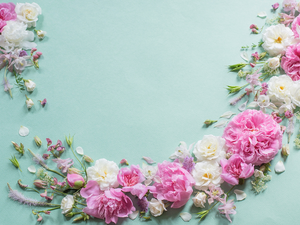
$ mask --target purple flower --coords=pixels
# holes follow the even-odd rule
[[[28,55],[26,51],[25,50],[21,50],[19,54],[19,57],[27,56]]]
[[[148,210],[149,203],[146,197],[142,197],[144,198],[138,200],[137,205],[139,206],[140,210],[141,211],[146,213]]]
[[[50,156],[50,154],[43,154],[43,156],[42,156],[44,160],[47,160]]]
[[[10,90],[13,86],[10,84],[8,80],[4,78],[2,83],[4,86],[4,91],[10,91]]]
[[[191,173],[192,170],[194,169],[195,165],[193,158],[193,157],[186,156],[184,159],[183,164],[183,168],[187,170],[187,171]]]
[[[45,106],[47,102],[46,97],[44,100],[40,101],[41,105],[44,107]]]
[[[51,139],[47,138],[46,137],[47,145],[48,146],[52,144],[52,143]]]
[[[278,9],[279,5],[279,3],[276,3],[272,5],[272,6],[274,10]]]
[[[58,158],[56,159],[52,159],[53,162],[57,163],[57,168],[61,170],[64,173],[66,173],[69,168],[74,164],[73,159],[68,158],[66,159],[62,159]]]
[[[218,209],[221,214],[224,214],[229,221],[232,222],[230,216],[228,215],[232,214],[236,214],[236,210],[235,212],[236,206],[234,204],[233,199],[230,200],[226,202],[227,195],[225,193],[225,195],[224,199],[220,199],[220,202],[224,204],[220,206],[219,205]]]

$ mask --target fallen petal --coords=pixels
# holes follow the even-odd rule
[[[243,104],[238,107],[239,111],[243,112],[244,111],[246,110],[246,106],[248,102],[248,99],[247,101],[243,103]]]
[[[31,173],[36,173],[36,169],[34,165],[32,165],[28,167],[28,171]]]
[[[252,101],[254,102],[249,103],[247,107],[249,108],[253,108],[258,107],[258,103],[256,101]]]
[[[221,114],[220,118],[225,118],[230,119],[232,115],[235,115],[235,113],[230,111],[225,112],[222,116]]]
[[[190,213],[186,212],[182,212],[181,214],[180,212],[180,216],[183,220],[183,221],[187,222],[191,220],[192,216]]]
[[[265,12],[260,12],[260,14],[259,12],[257,16],[261,18],[265,18],[267,15],[267,13]]]
[[[247,196],[245,192],[241,190],[235,189],[234,192],[236,195],[237,202],[238,201],[244,200]]]
[[[243,51],[241,54],[241,58],[247,62],[249,61],[249,58],[247,52]]]
[[[145,157],[144,155],[143,159],[149,164],[152,164],[157,163],[149,157]]]
[[[218,123],[213,127],[215,128],[221,128],[225,127],[228,122],[227,120],[223,121],[222,121]]]
[[[29,129],[27,127],[23,126],[21,126],[19,130],[19,135],[24,137],[25,135],[26,137],[29,133]]]
[[[139,213],[138,209],[137,211],[135,211],[128,215],[130,219],[135,220]]]
[[[76,148],[76,152],[80,155],[83,155],[84,153],[83,148],[79,146]]]
[[[281,173],[285,171],[285,167],[282,161],[279,161],[275,166],[275,172],[277,173]]]

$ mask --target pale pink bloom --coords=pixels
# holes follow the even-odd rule
[[[225,193],[225,195],[224,199],[220,199],[220,202],[224,204],[220,206],[219,205],[218,209],[221,214],[224,214],[229,221],[232,222],[230,216],[229,216],[230,214],[235,215],[236,213],[235,208],[236,210],[236,205],[235,207],[233,199],[230,200],[226,202],[227,195]]]
[[[226,144],[228,148],[228,152],[234,154],[239,154],[247,164],[259,165],[270,162],[278,152],[282,145],[282,133],[280,129],[280,125],[275,122],[271,116],[260,111],[254,110],[246,110],[236,116],[231,120],[227,126],[224,131],[223,137],[226,141]]]
[[[283,8],[284,11],[287,12],[295,10],[295,7],[297,4],[296,0],[284,0],[282,4]]]
[[[84,178],[80,175],[76,174],[67,174],[67,181],[70,187],[77,189],[81,188],[84,184],[85,182]]]
[[[142,199],[148,191],[149,189],[151,193],[152,192],[155,191],[155,187],[151,186],[146,186],[140,183],[137,184],[133,186],[131,186],[123,187],[122,190],[124,192],[129,192],[133,195],[137,196],[140,199]]]
[[[58,179],[54,177],[53,179],[54,185],[58,185],[63,187],[64,185],[65,187],[66,182],[60,182],[57,180]]]
[[[261,73],[258,73],[258,70],[256,71],[252,74],[247,75],[246,80],[251,86],[252,91],[254,94],[254,90],[255,86],[259,85],[260,87],[261,83],[259,80],[259,75],[260,77]]]
[[[173,208],[179,208],[186,204],[190,197],[193,191],[192,187],[195,185],[195,181],[191,174],[180,166],[178,163],[164,161],[163,163],[158,163],[158,170],[154,179],[155,183],[152,185],[157,189],[153,192],[153,196],[159,200],[166,200],[174,203],[170,206]]]
[[[297,43],[299,44],[289,46],[286,51],[286,55],[282,57],[281,66],[283,68],[287,75],[291,77],[293,81],[296,81],[300,79],[300,43]]]
[[[130,168],[126,167],[127,168],[121,168],[117,176],[118,183],[125,187],[128,186],[133,186],[144,181],[145,180],[144,176],[141,171],[138,165],[137,166],[133,165],[131,165]]]
[[[293,113],[291,111],[287,110],[285,113],[285,117],[288,118],[289,118],[293,117]]]
[[[292,27],[291,27],[294,34],[295,38],[299,38],[299,34],[297,30],[297,26],[300,26],[300,15],[298,15],[294,20],[292,24]]]
[[[9,3],[0,3],[0,31],[1,33],[3,28],[6,24],[6,21],[13,20],[15,20],[17,17],[17,15],[15,11],[15,4],[11,2]]]
[[[208,203],[211,204],[215,201],[213,200],[215,200],[219,201],[220,197],[224,194],[224,192],[220,187],[216,187],[216,186],[212,184],[210,185],[209,186],[209,191],[206,190],[205,193],[209,195],[210,198],[208,199]]]
[[[222,171],[221,178],[226,182],[233,185],[237,185],[239,182],[239,178],[243,178],[244,179],[248,178],[252,176],[254,172],[254,166],[251,164],[246,164],[245,162],[240,155],[236,154],[233,154],[228,160],[223,158],[220,162],[220,163],[222,167]]]
[[[274,112],[272,112],[271,115],[273,118],[277,123],[281,123],[282,122],[282,118],[280,117],[278,113]]]
[[[279,13],[280,17],[279,23],[280,21],[280,23],[286,25],[284,26],[289,26],[294,20],[295,16],[286,14],[284,13]]]
[[[101,191],[99,185],[96,181],[90,180],[87,184],[85,188],[81,189],[80,193],[82,197],[86,198],[87,207],[83,209],[83,212],[94,217],[102,219],[108,224],[112,222],[116,224],[119,217],[123,218],[128,217],[128,215],[132,213],[135,209],[132,202],[130,198],[123,193],[121,189],[116,189],[112,188],[106,191]]]
[[[42,197],[46,199],[47,200],[52,201],[54,196],[53,195],[51,196],[47,196],[47,189],[45,189],[45,192],[39,195]]]
[[[272,5],[272,6],[274,10],[278,9],[279,5],[279,3],[276,3]]]
[[[123,164],[129,165],[128,161],[126,159],[122,159],[120,162],[121,166]]]
[[[259,60],[260,57],[259,56],[258,52],[256,52],[251,55],[255,60]]]
[[[73,159],[68,158],[66,159],[62,159],[58,158],[56,159],[52,159],[53,162],[57,163],[57,168],[61,170],[64,173],[66,173],[69,168],[74,164]]]

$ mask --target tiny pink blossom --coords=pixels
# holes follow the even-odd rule
[[[37,48],[32,48],[31,50],[31,54],[35,52],[36,50],[37,52]]]
[[[43,220],[42,216],[39,214],[38,213],[38,217],[37,221],[40,222]]]
[[[259,56],[258,52],[256,52],[251,55],[255,60],[259,60],[260,57]]]
[[[293,113],[291,111],[287,110],[285,113],[285,117],[288,118],[292,118],[293,117]]]
[[[52,143],[51,139],[47,138],[46,137],[47,145],[48,146],[50,146]]]
[[[129,165],[127,160],[126,159],[122,159],[120,162],[121,166],[122,164]]]
[[[62,159],[58,158],[56,159],[52,159],[53,162],[57,163],[57,168],[61,170],[64,173],[66,173],[68,169],[69,168],[74,164],[73,159],[68,158],[66,159]]]
[[[280,117],[278,113],[274,112],[272,112],[271,115],[273,118],[277,123],[281,123],[282,122],[282,118]]]
[[[229,221],[232,222],[230,216],[229,216],[230,214],[235,215],[236,213],[235,208],[236,210],[236,205],[235,207],[233,199],[226,201],[227,196],[226,193],[224,199],[220,199],[220,202],[224,204],[220,206],[219,205],[218,209],[221,214],[224,214]]]
[[[66,182],[60,182],[57,180],[58,179],[54,177],[53,179],[54,183],[54,185],[58,185],[63,187],[64,185],[65,187]]]
[[[258,29],[257,25],[253,24],[251,24],[250,27],[250,29]]]
[[[40,101],[41,105],[44,107],[45,106],[47,102],[46,97],[44,100]]]
[[[40,56],[42,55],[42,52],[36,52],[37,55]]]
[[[47,153],[43,154],[43,156],[42,156],[44,160],[47,160],[50,156],[50,154],[45,154]]]
[[[253,69],[256,65],[255,63],[250,63],[250,65]]]
[[[272,5],[272,7],[274,10],[278,9],[279,5],[279,3],[276,3]]]
[[[45,214],[50,215],[51,211],[44,211]]]
[[[224,192],[220,187],[216,187],[216,186],[212,184],[210,185],[209,186],[209,191],[206,190],[205,193],[209,195],[210,198],[208,200],[209,205],[213,203],[215,199],[216,200],[219,201],[220,197],[224,194]]]
[[[247,95],[249,96],[252,92],[252,89],[248,88],[245,88],[246,94]]]
[[[252,31],[251,29],[252,33],[257,34],[259,33],[257,29],[252,29]]]

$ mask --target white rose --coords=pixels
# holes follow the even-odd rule
[[[14,47],[18,46],[21,48],[26,49],[30,49],[34,47],[36,47],[36,43],[32,42],[34,39],[34,35],[32,31],[27,31],[27,25],[20,22],[11,20],[12,21],[7,21],[7,25],[3,28],[2,34],[0,36],[0,46],[4,48],[9,51],[11,51]]]
[[[275,70],[280,66],[280,58],[278,57],[274,57],[272,58],[271,58],[267,60],[268,66],[270,69]]]
[[[42,11],[40,7],[37,3],[31,3],[33,4],[27,3],[17,3],[15,9],[16,14],[17,13],[17,19],[28,25],[29,28],[33,26],[34,28],[36,25],[36,21],[38,20],[38,16],[42,14]]]
[[[165,207],[164,203],[160,200],[154,198],[153,197],[149,203],[149,206],[151,214],[155,217],[157,217],[161,215],[162,215],[162,214],[164,210],[167,211],[167,209]]]
[[[26,87],[28,92],[30,92],[34,91],[34,90],[36,86],[36,84],[31,80],[26,80],[24,83],[24,84]]]
[[[119,184],[117,180],[117,177],[119,169],[116,163],[112,161],[109,161],[105,159],[100,159],[96,161],[94,166],[87,168],[88,181],[89,180],[93,180],[98,182],[101,190],[108,190],[113,187],[114,188],[119,186]]]
[[[194,148],[193,152],[196,157],[198,161],[209,160],[209,161],[214,160],[218,162],[222,159],[224,159],[226,154],[226,150],[225,139],[222,138],[217,136],[209,135],[204,135],[203,139],[197,142]]]
[[[73,207],[74,201],[74,199],[72,195],[68,195],[66,196],[62,199],[61,204],[62,214],[65,214],[71,211]]]
[[[292,102],[296,105],[300,107],[300,81],[296,81],[292,86],[290,91],[291,95],[290,94]]]
[[[35,103],[31,100],[33,99],[28,98],[26,101],[27,108],[30,109],[34,104]]]
[[[271,100],[284,101],[285,98],[290,96],[290,92],[292,85],[293,87],[293,82],[291,78],[289,76],[285,75],[280,75],[282,76],[273,76],[268,82],[268,95],[270,96]]]
[[[202,161],[204,162],[200,162],[196,163],[194,170],[192,171],[192,175],[195,180],[195,188],[199,190],[207,190],[209,185],[212,184],[216,186],[220,186],[220,185],[223,181],[220,176],[222,172],[222,169],[217,162]]]
[[[195,206],[198,207],[205,208],[206,199],[207,197],[205,193],[203,192],[198,192],[196,196],[192,198],[193,201]]]
[[[292,44],[294,37],[293,31],[288,27],[282,24],[278,24],[280,25],[274,25],[266,29],[266,30],[263,35],[263,40],[264,44],[262,46],[269,54],[271,56],[276,56],[280,54],[283,55],[285,52],[288,46]]]
[[[43,39],[47,33],[46,31],[39,30],[35,31],[37,32],[37,35],[39,39]]]

